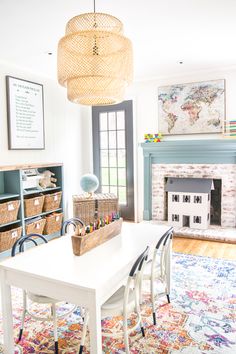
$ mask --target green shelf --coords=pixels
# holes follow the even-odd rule
[[[28,220],[36,217],[41,216],[47,215],[55,212],[62,211],[62,208],[59,208],[57,209],[45,212],[43,212],[39,214],[33,215],[35,216],[26,217],[25,220]]]
[[[62,191],[64,187],[63,182],[63,167],[61,163],[47,163],[43,164],[36,164],[28,165],[30,164],[9,166],[0,166],[0,203],[12,202],[17,199],[21,202],[19,208],[16,221],[0,224],[0,232],[4,231],[4,228],[8,229],[12,228],[13,229],[20,226],[22,227],[22,235],[25,235],[26,231],[26,222],[37,217],[43,217],[49,214],[57,212],[64,213],[64,204],[63,195],[62,193],[61,203],[57,209],[44,212],[28,217],[25,214],[24,201],[28,198],[47,194]],[[23,177],[26,170],[34,169],[37,168],[39,173],[42,173],[46,170],[51,171],[56,180],[56,187],[41,189],[31,188],[33,189],[23,189]],[[0,252],[0,260],[10,256],[11,254],[11,250]],[[45,235],[48,241],[61,235],[59,231],[57,234]]]
[[[15,223],[20,223],[21,221],[19,218],[18,220],[3,224],[0,225],[0,228],[7,226],[17,224]]]
[[[4,194],[0,194],[0,200],[2,200],[14,198],[20,197],[20,196],[19,194],[7,193],[2,193]]]
[[[31,189],[28,191],[24,191],[24,196],[28,196],[28,195],[40,193],[44,193],[50,191],[59,190],[62,188],[59,186],[57,187],[49,188],[40,190],[38,189]]]

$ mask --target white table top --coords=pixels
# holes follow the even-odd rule
[[[122,269],[125,273],[132,265],[137,256],[145,249],[147,245],[152,246],[156,244],[158,240],[169,228],[167,225],[157,225],[146,223],[127,223],[123,222],[121,234],[88,252],[81,256],[76,256],[73,254],[71,236],[66,236],[62,237],[45,244],[29,249],[25,253],[19,254],[0,263],[0,267],[6,270],[16,273],[22,273],[43,279],[53,281],[58,285],[61,283],[76,287],[98,292],[102,297],[107,291],[106,287],[113,282],[114,277],[124,278],[127,274],[122,274]]]

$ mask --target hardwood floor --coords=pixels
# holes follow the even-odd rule
[[[211,257],[216,258],[224,258],[230,260],[236,260],[236,244],[232,244],[219,242],[210,241],[198,240],[187,238],[178,237],[174,237],[173,244],[173,251],[176,252],[191,254]]]

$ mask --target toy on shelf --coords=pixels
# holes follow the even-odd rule
[[[45,171],[39,174],[40,177],[39,181],[39,185],[42,189],[51,188],[55,188],[56,186],[55,182],[57,182],[57,179],[52,176],[55,176],[56,175],[52,172],[48,170],[45,170]]]
[[[153,143],[161,142],[161,140],[163,137],[161,133],[156,133],[158,134],[146,134],[144,135],[144,139],[146,143],[151,143],[155,142]]]

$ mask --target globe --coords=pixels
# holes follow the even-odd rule
[[[88,193],[92,193],[97,190],[97,189],[99,186],[99,181],[96,175],[90,174],[86,174],[82,176],[80,180],[80,185],[83,191]]]

